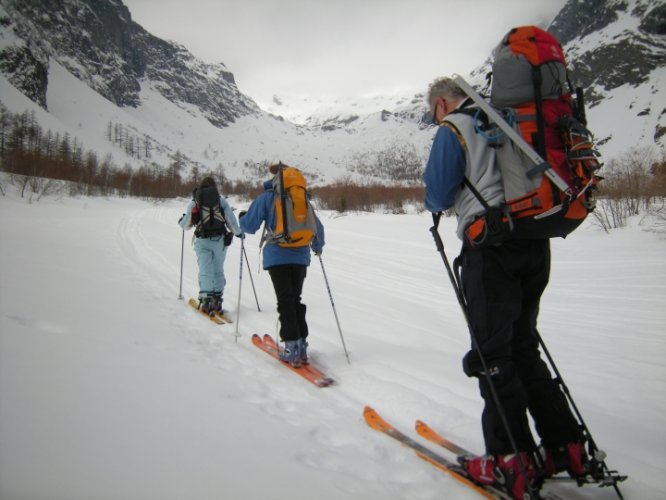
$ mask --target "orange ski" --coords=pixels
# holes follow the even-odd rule
[[[447,449],[458,456],[470,455],[471,453],[467,450],[448,440],[436,432],[424,422],[420,420],[417,420],[415,426],[416,431],[419,435],[432,442],[442,447]]]
[[[461,466],[446,459],[436,454],[429,449],[404,434],[385,421],[373,408],[366,406],[364,410],[364,417],[368,425],[373,429],[383,433],[395,439],[404,445],[412,449],[416,454],[420,458],[441,470],[451,475],[454,479],[475,491],[480,495],[489,499],[509,499],[506,493],[498,489],[491,486],[482,487],[476,484],[466,477],[466,473]]]
[[[252,335],[252,343],[259,348],[277,360],[283,365],[315,385],[319,387],[326,387],[334,383],[333,379],[327,376],[322,372],[311,364],[304,365],[299,368],[295,368],[288,363],[280,360],[279,355],[281,348],[278,346],[270,335],[264,335],[263,339],[257,334]]]

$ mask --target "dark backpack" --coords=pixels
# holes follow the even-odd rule
[[[220,204],[220,197],[219,193],[215,187],[196,188],[193,193],[193,198],[195,202],[195,206],[192,210],[192,223],[195,227],[195,236],[201,238],[222,237],[230,233],[227,227],[223,211]]]

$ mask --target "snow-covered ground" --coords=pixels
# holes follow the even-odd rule
[[[321,213],[329,241],[322,256],[352,363],[345,359],[319,261],[313,260],[304,291],[310,325],[312,356],[338,383],[320,390],[294,375],[251,345],[250,334],[276,332],[275,298],[267,272],[259,272],[258,237],[248,236],[246,243],[251,266],[244,269],[238,340],[233,337],[236,325],[214,326],[178,300],[182,232],[176,224],[187,200],[157,204],[133,199],[47,197],[31,204],[18,196],[16,188],[4,184],[7,194],[0,197],[0,498],[10,500],[323,499],[474,499],[477,495],[363,423],[362,409],[368,403],[409,434],[417,417],[470,448],[481,451],[480,402],[475,380],[464,377],[460,361],[469,344],[466,327],[428,229],[432,221],[427,214],[394,215]],[[600,447],[607,451],[609,466],[631,476],[621,487],[627,499],[665,498],[666,338],[666,284],[665,238],[632,221],[632,226],[607,235],[589,223],[566,240],[554,240],[552,281],[543,299],[539,328]],[[228,253],[226,306],[237,316],[240,244],[236,239]],[[188,232],[185,243],[183,292],[186,298],[197,293],[197,268]],[[616,499],[613,490],[560,486],[556,493],[566,499]],[[459,251],[451,218],[441,228],[450,259]],[[252,272],[262,312],[257,311],[247,271]]]

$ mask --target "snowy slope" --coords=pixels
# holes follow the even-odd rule
[[[275,299],[267,272],[258,272],[257,236],[246,238],[251,267],[244,269],[238,343],[234,339],[235,325],[217,327],[190,310],[178,296],[182,233],[176,224],[187,200],[156,204],[137,200],[48,197],[30,204],[4,181],[0,202],[0,499],[196,499],[406,499],[477,498],[473,493],[365,425],[360,414],[368,403],[407,431],[419,417],[473,449],[482,450],[479,416],[481,405],[475,382],[462,374],[460,359],[468,347],[466,328],[429,232],[430,216],[365,214],[343,216],[321,212],[329,243],[322,256],[352,362],[346,363],[318,260],[313,260],[305,287],[313,358],[339,382],[333,387],[317,390],[250,345],[250,334],[276,331]],[[540,329],[599,445],[608,452],[608,464],[631,476],[622,488],[627,499],[658,499],[666,497],[663,421],[666,385],[664,325],[665,268],[663,236],[646,230],[636,219],[631,227],[606,234],[589,223],[566,240],[554,240],[552,281],[543,299]],[[226,304],[236,318],[240,244],[236,239],[228,254]],[[184,296],[196,294],[196,264],[188,232],[184,251]],[[613,491],[562,487],[556,492],[566,499],[613,499]],[[446,219],[441,230],[450,259],[458,252],[453,220]],[[252,272],[262,311],[257,311],[247,272]]]
[[[141,92],[141,106],[119,108],[83,83],[56,62],[50,62],[48,97],[49,113],[38,106],[17,90],[0,73],[0,100],[12,113],[21,113],[25,110],[32,111],[45,130],[69,134],[77,138],[86,150],[94,150],[100,158],[109,154],[117,165],[131,164],[139,166],[143,162],[127,156],[123,148],[112,144],[105,138],[109,124],[121,123],[135,136],[141,138],[148,137],[155,144],[160,144],[152,152],[152,161],[166,165],[172,161],[173,154],[179,151],[206,169],[214,169],[221,164],[227,177],[238,179],[251,177],[253,172],[244,168],[245,163],[282,160],[302,167],[314,182],[332,182],[346,176],[355,176],[346,169],[354,154],[380,150],[395,143],[416,145],[419,151],[426,151],[434,131],[424,134],[413,123],[410,132],[406,134],[404,121],[396,116],[385,122],[379,113],[364,116],[359,120],[364,130],[359,132],[340,129],[324,133],[267,116],[262,118],[251,115],[237,119],[232,127],[216,128],[199,113],[176,106],[155,91],[150,81],[144,82]]]
[[[306,117],[295,110],[303,109],[295,96],[276,96],[264,111],[253,108],[230,121],[228,117],[218,117],[230,126],[219,128],[212,125],[209,106],[189,104],[182,99],[189,77],[169,73],[169,59],[155,62],[154,71],[131,76],[140,88],[132,98],[138,107],[117,106],[92,88],[98,79],[102,90],[110,85],[103,76],[90,73],[97,66],[75,51],[74,55],[54,54],[44,56],[49,65],[45,100],[48,111],[37,107],[38,120],[45,130],[66,131],[78,139],[86,150],[94,150],[101,158],[110,153],[116,166],[121,167],[127,163],[136,167],[152,162],[164,167],[170,164],[176,151],[180,151],[188,165],[214,171],[221,165],[227,178],[247,180],[255,174],[243,165],[281,160],[302,167],[316,184],[331,183],[348,176],[365,181],[349,170],[355,156],[383,151],[395,145],[412,145],[424,159],[435,129],[418,123],[426,109],[422,96],[370,96],[364,99],[335,101],[322,97],[314,114]],[[651,0],[631,0],[625,9],[622,2],[601,2],[605,12],[615,13],[616,19],[594,30],[595,19],[589,19],[586,33],[566,41],[565,48],[570,62],[580,63],[589,95],[595,98],[589,109],[589,126],[601,143],[600,149],[607,161],[634,147],[658,143],[663,150],[666,115],[663,111],[664,65],[664,36],[640,31],[641,17],[659,4]],[[109,124],[119,124],[140,140],[149,140],[154,146],[150,160],[132,158],[120,147],[109,142],[105,136]],[[0,76],[0,102],[16,113],[37,108],[32,102],[22,96],[4,76]],[[191,84],[200,84],[203,63],[180,46],[172,48],[186,69],[192,67]],[[11,24],[0,26],[0,50],[30,47],[30,42],[18,37]],[[604,52],[618,44],[613,54],[622,54],[623,40],[642,51],[631,53],[631,60],[610,61],[605,68],[602,63],[611,56]],[[559,29],[571,28],[571,22],[581,20],[575,13],[560,22]],[[483,80],[481,66],[473,72],[472,81],[479,82]],[[160,47],[160,41],[142,30],[140,40],[149,39]],[[569,2],[563,12],[583,7],[579,3]],[[233,86],[234,92],[241,101],[252,101]],[[74,76],[77,65],[87,65],[80,71],[86,78]],[[156,54],[140,52],[136,57],[152,59]],[[642,59],[632,66],[634,54],[641,54]],[[0,6],[0,17],[11,11]],[[60,45],[45,43],[49,51]],[[441,76],[434,66],[432,79]],[[431,81],[423,81],[423,92]]]

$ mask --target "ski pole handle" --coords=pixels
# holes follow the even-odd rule
[[[437,251],[441,253],[444,252],[444,246],[443,241],[438,231],[439,222],[442,214],[442,212],[432,213],[433,221],[433,226],[429,229],[435,241],[435,246],[436,244]]]

